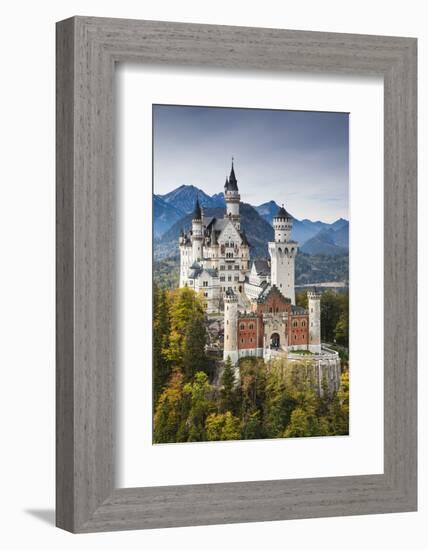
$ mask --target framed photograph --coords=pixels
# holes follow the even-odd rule
[[[85,532],[412,511],[417,508],[416,356],[416,39],[81,17],[57,23],[57,526],[73,532]]]

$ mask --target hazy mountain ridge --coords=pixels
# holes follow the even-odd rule
[[[334,223],[333,226],[322,230],[313,237],[304,243],[301,247],[302,252],[310,255],[317,254],[321,254],[335,256],[348,254],[349,246],[349,223],[345,225],[341,224],[335,226],[339,228],[334,230]]]
[[[183,211],[168,203],[159,196],[153,194],[153,219],[155,220],[154,225],[154,237],[159,238],[167,231],[171,224],[182,218],[185,214]]]
[[[197,197],[204,210],[204,216],[223,217],[225,206],[224,196],[222,192],[210,196],[200,189],[192,185],[183,185],[164,195],[154,195],[154,255],[156,259],[166,258],[178,254],[178,239],[181,229],[189,230],[191,226],[192,213]],[[313,221],[306,219],[300,220],[294,218],[291,238],[299,243],[301,252],[311,255],[319,255],[338,256],[348,254],[349,242],[349,222],[342,217],[331,224],[319,221]],[[273,239],[272,219],[279,209],[279,205],[272,200],[257,206],[253,206],[246,203],[241,203],[241,227],[246,233],[251,246],[250,253],[252,258],[267,256],[267,242]]]

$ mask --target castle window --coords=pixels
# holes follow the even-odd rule
[[[238,270],[239,269],[239,265],[236,264],[234,267],[235,270]]]
[[[228,270],[232,270],[232,265],[229,264],[227,267],[228,267]]]
[[[228,280],[229,282],[232,281],[232,277],[230,276],[228,276]]]
[[[203,285],[204,287],[208,287],[208,281],[203,281]]]
[[[252,330],[253,330],[254,326],[252,323],[250,324],[249,325],[249,329]]]
[[[220,279],[220,281],[225,281],[225,277],[223,276],[221,276]]]
[[[241,324],[240,327],[241,330],[244,330],[245,329],[245,325],[243,324]]]
[[[208,298],[206,297],[208,297],[208,293],[206,292],[204,292],[204,297]]]
[[[244,343],[244,339],[242,337],[241,339],[241,343]]]
[[[220,265],[220,270],[224,270],[225,268],[225,266],[224,265]]]

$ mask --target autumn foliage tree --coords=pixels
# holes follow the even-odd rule
[[[284,358],[265,363],[262,358],[250,357],[240,359],[239,364],[235,367],[228,358],[222,366],[219,379],[216,378],[206,351],[207,335],[203,298],[192,290],[187,288],[166,291],[154,288],[153,385],[154,412],[153,423],[153,442],[158,443],[216,441],[288,437],[304,437],[347,434],[349,429],[349,374],[345,365],[339,390],[335,392],[330,390],[326,375],[318,383],[315,377],[315,370],[311,361],[290,362]],[[338,342],[346,339],[347,327],[347,311],[341,309],[342,298],[330,293],[325,302],[331,310],[335,308],[336,325],[328,327],[329,334],[336,334]]]

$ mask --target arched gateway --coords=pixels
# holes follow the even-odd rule
[[[270,345],[271,349],[278,349],[280,346],[280,336],[279,334],[275,332],[276,333],[272,333],[270,340]]]

